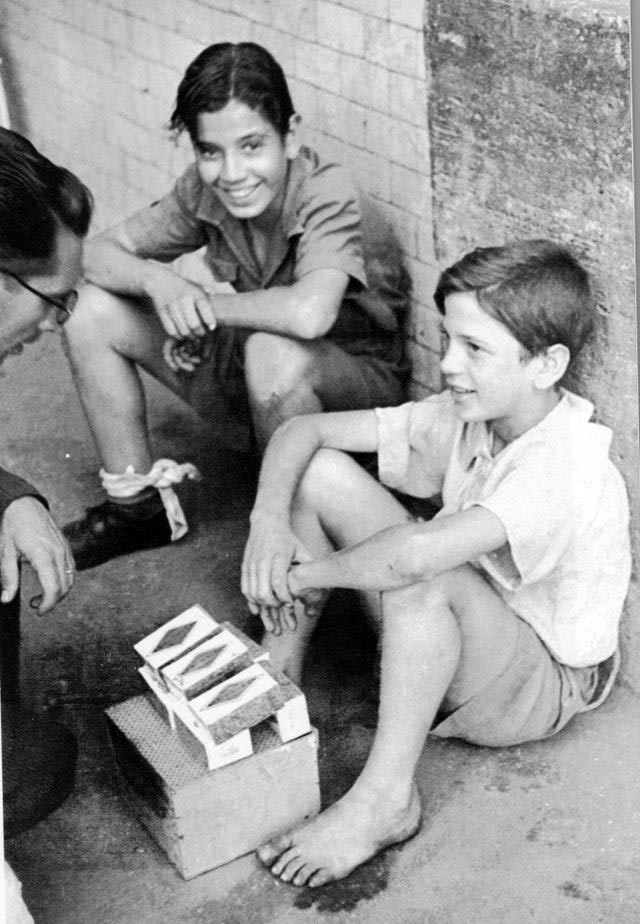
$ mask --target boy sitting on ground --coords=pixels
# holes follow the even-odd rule
[[[401,407],[294,418],[277,429],[265,456],[243,564],[242,589],[253,612],[261,615],[272,660],[299,683],[304,656],[326,593],[337,587],[362,590],[381,631],[381,672],[378,726],[367,764],[349,792],[315,820],[261,847],[259,857],[283,881],[314,887],[345,876],[384,847],[412,836],[420,825],[421,808],[413,777],[428,733],[498,748],[554,735],[576,714],[596,707],[607,697],[616,675],[618,625],[630,573],[627,496],[622,480],[609,458],[610,430],[590,422],[594,406],[559,385],[592,329],[595,310],[587,272],[564,247],[540,240],[474,250],[441,274],[435,294],[446,346],[441,366],[447,391]],[[347,453],[377,451],[380,479],[388,487],[419,498],[442,494],[443,508],[429,523],[414,519],[396,497],[359,467]]]

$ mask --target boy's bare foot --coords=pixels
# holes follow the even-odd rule
[[[357,783],[345,796],[309,823],[269,842],[258,850],[259,859],[281,880],[299,886],[307,885],[316,887],[347,876],[357,867],[388,846],[404,841],[414,835],[420,827],[421,811],[418,793],[413,787],[408,805],[395,806],[378,791],[372,792]]]
[[[283,624],[281,632],[278,636],[270,632],[265,632],[261,644],[268,651],[272,665],[285,673],[293,683],[300,687],[302,682],[302,677],[305,655],[316,624],[317,620],[307,617],[302,606],[296,601],[295,609],[297,620],[296,629],[292,630]]]
[[[269,632],[265,632],[261,644],[269,654],[269,660],[272,665],[286,674],[293,683],[300,687],[302,680],[304,653],[299,650],[299,646],[292,644],[291,635],[291,630],[283,629],[282,635],[277,636]]]

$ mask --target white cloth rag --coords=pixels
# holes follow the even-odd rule
[[[201,474],[192,463],[178,463],[169,459],[161,459],[155,462],[147,474],[135,473],[133,466],[128,466],[123,473],[112,474],[101,468],[99,473],[103,487],[109,496],[117,498],[131,497],[148,487],[158,488],[171,529],[171,541],[175,541],[183,537],[188,530],[187,521],[172,485],[180,483],[186,478],[197,481],[201,480]]]

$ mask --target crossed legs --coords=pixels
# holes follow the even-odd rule
[[[357,781],[345,796],[308,824],[270,842],[259,850],[259,857],[282,881],[317,886],[342,877],[385,847],[410,837],[420,826],[420,803],[413,779],[426,737],[441,704],[453,711],[486,686],[508,663],[516,642],[516,621],[512,612],[477,572],[464,566],[426,582],[382,594],[381,618],[382,652],[379,717],[371,752]],[[303,481],[293,514],[294,524],[310,551],[323,555],[328,549],[360,541],[365,529],[380,529],[403,522],[407,516],[399,503],[345,455],[329,451],[318,452]],[[303,645],[297,645],[290,630],[270,641],[271,655],[282,660],[304,657]]]

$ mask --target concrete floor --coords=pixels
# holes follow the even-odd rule
[[[554,741],[501,750],[484,750],[454,742],[428,741],[416,776],[425,804],[425,825],[413,840],[374,859],[346,880],[318,890],[299,890],[274,881],[250,855],[186,883],[118,800],[102,710],[140,691],[134,641],[194,602],[254,633],[257,628],[244,608],[238,589],[238,573],[255,475],[242,452],[216,446],[216,434],[154,388],[150,389],[152,427],[160,454],[197,462],[206,481],[185,491],[193,525],[191,534],[177,546],[120,559],[80,575],[72,592],[51,615],[41,620],[27,609],[23,617],[22,688],[24,702],[67,724],[78,736],[80,751],[76,790],[65,804],[39,825],[5,843],[6,856],[23,882],[24,896],[37,924],[295,924],[310,921],[422,924],[561,922],[636,924],[640,919],[640,701],[619,685],[602,709],[579,718]],[[53,338],[46,338],[0,369],[2,463],[35,482],[45,492],[60,523],[80,513],[85,504],[98,500],[95,454],[60,350]],[[320,733],[320,780],[325,805],[347,789],[363,764],[376,725],[372,642],[355,620],[353,601],[346,595],[335,602],[315,645],[306,688],[311,713]],[[33,580],[27,572],[22,596],[32,593]]]

